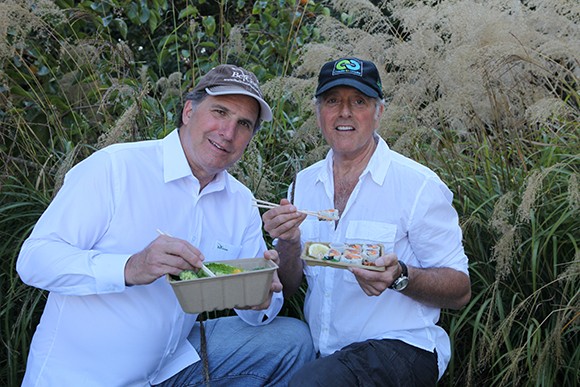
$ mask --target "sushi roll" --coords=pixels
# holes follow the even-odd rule
[[[345,263],[352,264],[361,265],[363,260],[361,255],[359,252],[347,251],[342,255],[342,256],[340,261]]]
[[[362,245],[360,244],[349,244],[346,249],[346,251],[354,252],[358,253],[362,253]]]
[[[339,250],[331,248],[328,252],[323,258],[323,260],[337,262],[339,262],[341,258],[342,254]]]
[[[380,256],[380,252],[379,249],[365,249],[362,254],[362,255],[365,260],[365,261],[374,263],[376,259]]]
[[[343,253],[344,253],[347,247],[347,245],[343,243],[337,242],[332,242],[334,243],[330,243],[330,248],[336,250],[342,254]]]
[[[322,210],[318,211],[318,214],[319,220],[332,221],[336,221],[340,219],[339,215],[339,211],[336,209],[329,209],[327,210]]]

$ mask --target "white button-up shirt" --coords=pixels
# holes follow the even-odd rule
[[[186,339],[198,315],[184,313],[165,276],[145,286],[125,287],[124,268],[129,256],[143,249],[158,236],[157,229],[190,242],[201,250],[207,261],[257,257],[263,256],[265,249],[259,212],[251,206],[253,194],[224,170],[200,193],[199,181],[192,175],[175,129],[166,139],[114,145],[95,153],[75,167],[67,175],[64,184],[23,245],[17,264],[18,272],[25,283],[50,291],[43,315],[32,340],[23,386],[145,386],[163,381],[200,358]],[[275,293],[268,311],[238,311],[238,315],[250,324],[257,325],[270,322],[280,310],[283,302],[281,293]]]
[[[352,193],[336,230],[333,222],[319,221],[309,216],[301,225],[302,243],[309,241],[357,243],[382,243],[386,253],[395,252],[400,260],[409,265],[423,268],[436,267],[449,267],[468,273],[468,261],[462,245],[462,235],[456,211],[452,207],[452,193],[431,170],[389,149],[384,140],[379,138],[378,146]],[[308,287],[305,304],[305,315],[311,331],[316,349],[323,355],[328,355],[354,342],[384,338],[399,339],[412,345],[430,351],[437,350],[440,374],[444,372],[450,357],[450,345],[447,333],[436,324],[440,315],[440,309],[424,305],[394,290],[387,290],[377,297],[366,296],[353,275],[347,270],[316,266],[304,266]],[[334,188],[332,168],[333,151],[326,158],[299,173],[296,179],[294,204],[299,208],[311,210],[333,209]]]

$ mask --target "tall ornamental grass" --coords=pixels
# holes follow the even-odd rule
[[[320,17],[317,22],[324,42],[304,46],[301,65],[289,77],[273,79],[266,88],[273,95],[291,95],[298,103],[297,110],[310,105],[317,72],[322,62],[350,54],[377,62],[389,102],[379,131],[392,148],[433,168],[452,189],[464,234],[465,247],[470,260],[473,298],[461,311],[444,311],[441,324],[450,332],[454,355],[440,385],[499,386],[577,385],[580,379],[579,308],[580,234],[579,214],[580,130],[580,4],[567,1],[382,1],[331,1],[336,17]],[[308,142],[310,151],[299,159],[301,168],[316,160],[326,151],[312,115],[307,115],[288,150]]]
[[[45,302],[45,292],[23,285],[15,270],[15,262],[22,243],[62,183],[65,174],[72,166],[98,149],[117,142],[159,138],[174,130],[182,93],[192,87],[200,76],[219,63],[230,62],[249,68],[265,81],[291,70],[298,57],[295,49],[305,42],[317,40],[317,31],[310,21],[327,10],[320,5],[300,4],[288,1],[246,3],[225,1],[203,2],[151,0],[135,2],[122,0],[81,2],[7,0],[0,2],[0,328],[0,386],[19,386],[23,375],[31,339]],[[269,158],[273,141],[266,125],[235,173],[254,190],[284,190],[261,153]],[[277,113],[277,121],[285,119],[283,113]]]
[[[439,386],[519,386],[576,385],[580,379],[579,306],[579,216],[580,28],[580,6],[576,1],[552,0],[501,1],[445,0],[441,1],[369,0],[234,2],[224,0],[204,2],[150,0],[137,2],[123,0],[82,2],[6,0],[0,3],[0,197],[0,385],[19,386],[31,338],[44,304],[45,292],[23,285],[14,269],[20,246],[74,164],[109,143],[162,137],[173,129],[181,93],[191,87],[200,76],[217,63],[228,62],[251,68],[261,80],[276,117],[255,136],[242,160],[230,170],[262,199],[275,201],[283,197],[296,172],[318,160],[328,151],[314,120],[312,99],[318,71],[323,62],[345,55],[356,55],[377,63],[389,102],[379,130],[392,148],[435,169],[454,193],[470,264],[473,298],[462,311],[444,311],[441,323],[451,335],[454,356]],[[283,313],[301,318],[305,284],[298,295],[287,302]],[[221,310],[206,318],[229,313]]]

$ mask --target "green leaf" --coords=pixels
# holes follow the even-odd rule
[[[108,27],[111,22],[113,21],[113,17],[112,15],[108,15],[108,16],[102,18],[102,23],[104,27]]]
[[[123,39],[127,39],[128,27],[127,25],[123,19],[114,19],[112,23],[117,29],[123,38]]]
[[[139,10],[137,4],[132,2],[131,2],[127,8],[126,13],[130,20],[134,23],[136,23],[138,19]]]
[[[213,36],[215,32],[216,28],[216,22],[214,17],[212,16],[206,16],[202,18],[202,23],[205,29],[208,36]]]
[[[159,22],[160,18],[157,13],[153,12],[155,13],[151,13],[149,20],[149,27],[151,32],[153,32],[157,29]]]
[[[146,23],[149,20],[151,12],[150,11],[145,0],[142,0],[141,3],[140,19],[139,19],[142,24]]]
[[[197,17],[199,14],[198,8],[192,5],[188,5],[185,9],[179,12],[178,18],[181,19],[188,17]]]
[[[212,48],[216,48],[216,43],[210,41],[206,41],[206,42],[199,43],[201,47]]]

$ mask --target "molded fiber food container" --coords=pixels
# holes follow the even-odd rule
[[[184,312],[189,313],[200,313],[206,311],[220,310],[241,307],[258,305],[266,301],[271,285],[274,272],[278,267],[274,262],[261,258],[249,258],[245,259],[214,261],[240,268],[245,271],[239,273],[220,276],[186,280],[179,280],[169,275],[166,276],[174,291]]]

